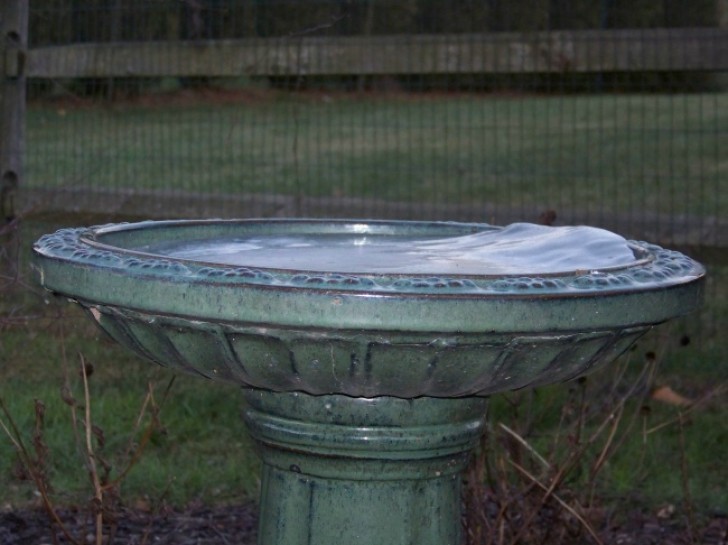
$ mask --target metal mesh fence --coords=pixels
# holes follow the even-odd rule
[[[722,54],[727,43],[718,2],[492,2],[420,0],[319,0],[308,2],[287,0],[73,1],[45,0],[31,4],[27,187],[35,191],[35,204],[145,216],[354,216],[445,219],[484,219],[498,223],[556,216],[558,222],[599,224],[633,236],[671,244],[720,245],[728,201],[720,186],[725,169],[722,153],[728,143],[728,106]]]
[[[489,221],[498,225],[520,220],[562,224],[588,223],[665,245],[709,249],[716,264],[708,297],[720,301],[728,233],[728,193],[724,179],[728,169],[728,7],[726,0],[601,1],[531,0],[183,0],[33,0],[30,5],[29,44],[25,68],[28,79],[26,176],[18,196],[23,210],[78,212],[109,218],[318,216]],[[700,325],[702,332],[724,329],[727,309],[718,305]]]

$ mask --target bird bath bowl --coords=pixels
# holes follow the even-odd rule
[[[107,334],[143,357],[167,367],[242,386],[247,403],[245,418],[263,459],[259,544],[457,545],[460,541],[460,475],[482,431],[487,395],[573,379],[611,361],[654,325],[693,310],[699,305],[704,275],[702,266],[682,254],[589,227],[549,227],[518,223],[504,228],[483,224],[432,222],[275,220],[146,222],[64,230],[42,237],[34,246],[34,267],[41,285],[80,304]]]

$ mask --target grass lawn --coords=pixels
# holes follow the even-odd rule
[[[728,217],[728,192],[719,190],[728,172],[724,150],[728,148],[728,93],[679,95],[515,96],[487,95],[347,95],[322,93],[294,95],[263,91],[223,100],[157,100],[110,105],[62,103],[30,105],[27,125],[29,186],[37,187],[79,186],[128,189],[156,189],[227,193],[270,193],[292,195],[377,198],[435,204],[484,203],[603,211],[642,212]]]

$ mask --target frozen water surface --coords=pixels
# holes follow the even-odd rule
[[[225,265],[329,272],[375,274],[494,275],[533,275],[630,266],[636,262],[635,254],[623,237],[602,229],[583,226],[567,227],[551,227],[517,222],[509,226],[462,236],[448,236],[374,235],[365,233],[266,235],[230,238],[218,238],[144,246],[138,250],[174,258]]]

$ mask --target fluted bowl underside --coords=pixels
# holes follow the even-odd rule
[[[405,397],[485,394],[572,379],[614,359],[653,325],[695,309],[699,305],[704,268],[686,256],[645,243],[626,240],[604,230],[582,227],[554,228],[520,223],[503,228],[482,224],[366,221],[262,220],[148,222],[62,230],[40,239],[35,246],[34,268],[42,285],[81,304],[101,327],[119,342],[157,363],[215,379],[274,390],[371,397],[381,395]]]

